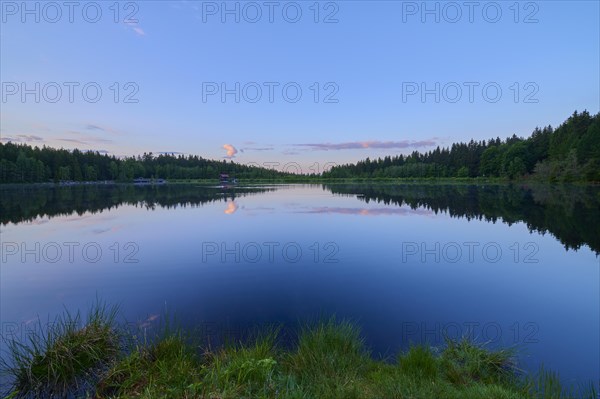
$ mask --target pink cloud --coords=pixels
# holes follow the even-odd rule
[[[227,154],[226,156],[227,158],[231,158],[235,157],[235,153],[236,155],[238,151],[237,150],[233,145],[229,144],[224,144],[222,147],[226,150]]]

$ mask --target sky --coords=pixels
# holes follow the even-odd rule
[[[333,165],[448,146],[454,142],[529,135],[536,126],[557,126],[576,110],[600,111],[600,9],[598,1],[413,2],[409,1],[264,1],[111,1],[1,2],[0,61],[1,98],[0,137],[2,141],[99,151],[118,156],[166,153],[195,154],[210,159],[228,159],[290,171],[319,172]]]

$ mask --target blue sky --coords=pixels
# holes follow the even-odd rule
[[[562,123],[574,110],[600,110],[600,10],[598,1],[480,2],[405,2],[401,1],[197,2],[192,1],[74,2],[72,8],[61,2],[2,2],[0,71],[2,84],[1,140],[40,145],[98,150],[119,156],[154,152],[177,152],[217,159],[229,156],[241,163],[299,164],[306,173],[311,164],[316,171],[330,164],[431,149],[458,141],[529,134],[537,126]]]

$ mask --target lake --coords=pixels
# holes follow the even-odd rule
[[[600,369],[600,187],[485,185],[384,184],[264,185],[224,187],[171,183],[163,186],[87,185],[65,187],[29,186],[0,188],[2,259],[0,271],[0,306],[3,336],[15,334],[25,337],[38,320],[47,321],[64,310],[87,309],[97,297],[120,306],[123,319],[144,330],[157,329],[167,313],[188,329],[196,329],[214,344],[227,337],[240,337],[251,327],[279,324],[285,334],[292,334],[299,324],[335,315],[358,323],[374,356],[393,357],[411,343],[443,344],[445,337],[469,336],[492,347],[518,346],[523,369],[534,372],[540,363],[559,372],[565,382],[599,381]]]

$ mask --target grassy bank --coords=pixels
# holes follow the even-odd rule
[[[356,326],[350,323],[332,319],[305,326],[292,345],[281,345],[276,329],[260,333],[244,342],[231,343],[215,349],[200,345],[199,337],[187,336],[183,331],[164,328],[160,335],[151,340],[139,340],[120,331],[114,322],[114,311],[97,306],[83,324],[80,318],[68,315],[59,319],[59,323],[44,335],[33,336],[29,346],[12,343],[3,370],[12,380],[9,397],[50,397],[143,398],[472,398],[554,398],[580,397],[597,398],[593,387],[565,391],[555,374],[541,370],[536,377],[524,377],[514,362],[514,350],[490,351],[468,340],[448,341],[444,348],[416,346],[392,359],[376,360],[371,357]]]

